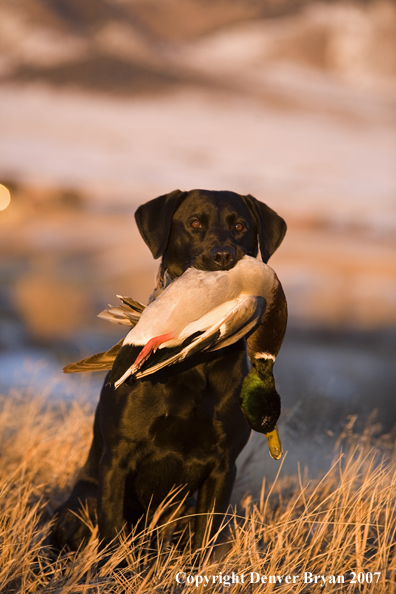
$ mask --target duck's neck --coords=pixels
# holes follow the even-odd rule
[[[251,368],[243,383],[241,394],[241,408],[251,428],[259,432],[267,434],[274,430],[280,414],[281,406],[280,397],[276,390],[273,369],[275,358],[279,351],[284,337],[287,323],[287,304],[281,284],[276,276],[271,293],[267,298],[267,306],[259,327],[247,340]]]
[[[269,356],[274,361],[281,347],[284,337],[286,329],[288,315],[286,298],[282,286],[276,276],[270,295],[266,296],[267,306],[259,327],[247,340],[248,345],[249,357],[252,363],[261,358],[265,359]]]

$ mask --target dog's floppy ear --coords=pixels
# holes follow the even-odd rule
[[[158,197],[140,206],[135,213],[135,219],[140,233],[143,239],[151,251],[155,260],[164,253],[168,242],[173,214],[187,193],[177,190],[172,192]]]
[[[257,223],[260,246],[260,251],[264,262],[267,263],[270,257],[280,245],[285,235],[287,227],[283,218],[265,204],[250,195],[243,197]]]

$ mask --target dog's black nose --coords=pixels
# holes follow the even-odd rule
[[[227,270],[233,267],[236,263],[236,253],[234,248],[230,246],[226,246],[222,247],[215,247],[211,249],[210,254],[210,258],[215,264],[217,268],[223,270]]]

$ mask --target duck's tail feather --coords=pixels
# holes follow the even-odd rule
[[[117,295],[118,298],[127,306],[138,313],[142,313],[146,307],[146,306],[139,302],[129,297],[125,296]]]
[[[125,325],[133,328],[138,322],[145,307],[144,305],[128,297],[117,295],[118,298],[122,301],[123,305],[115,306],[111,306],[97,315],[99,317],[108,321],[114,324]]]
[[[124,339],[121,339],[119,342],[106,352],[102,352],[68,365],[63,369],[64,373],[70,373],[85,372],[107,370],[113,369],[112,368],[114,361],[122,346]]]
[[[130,310],[128,310],[122,306],[118,306],[116,307],[110,307],[98,314],[100,318],[110,322],[110,323],[115,324],[124,325],[130,327],[134,327],[138,322],[140,318],[140,314],[136,314]]]

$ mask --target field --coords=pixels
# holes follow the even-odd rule
[[[99,553],[96,527],[92,525],[92,537],[86,549],[76,553],[64,552],[57,557],[46,544],[54,509],[66,496],[79,466],[84,462],[90,438],[93,409],[77,401],[68,404],[48,401],[38,396],[15,393],[1,399],[0,426],[1,453],[0,476],[0,590],[9,593],[92,593],[209,591],[214,592],[322,592],[323,580],[314,576],[323,576],[327,581],[324,591],[349,593],[356,592],[395,592],[396,549],[394,545],[396,528],[396,487],[392,436],[375,437],[375,422],[358,434],[353,432],[353,418],[341,431],[335,443],[334,460],[328,473],[308,479],[308,471],[284,474],[280,465],[278,476],[272,484],[263,483],[261,493],[245,494],[228,517],[229,545],[216,552],[209,541],[201,551],[199,569],[192,571],[188,543],[178,547],[176,542],[181,538],[183,521],[176,528],[173,519],[183,512],[170,499],[166,513],[156,512],[143,534],[128,536],[112,554]],[[243,475],[249,472],[248,457],[238,472]]]

